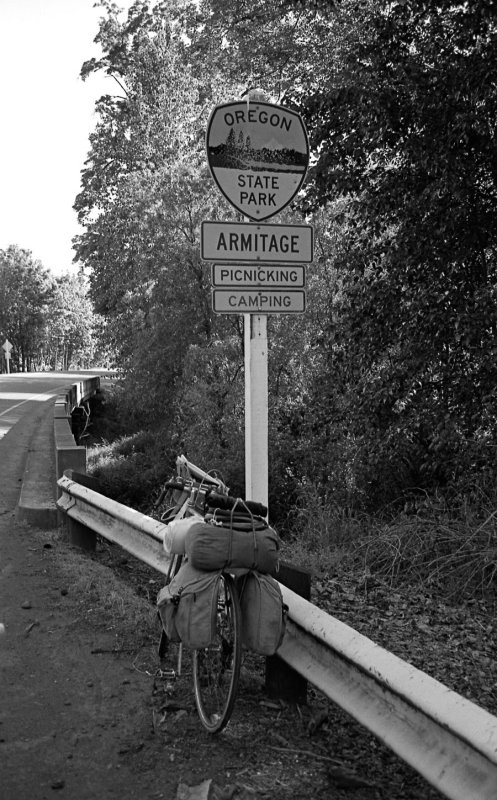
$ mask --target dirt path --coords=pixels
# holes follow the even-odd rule
[[[42,532],[16,522],[15,509],[29,439],[39,420],[35,418],[30,425],[12,429],[0,444],[0,484],[2,488],[0,506],[0,620],[5,626],[5,633],[0,640],[0,782],[3,800],[33,800],[50,797],[57,789],[75,800],[98,797],[136,797],[136,780],[127,751],[130,741],[142,741],[150,732],[150,679],[133,669],[129,664],[104,652],[115,647],[115,634],[83,614],[73,582],[78,573],[70,549],[64,554],[56,549],[57,531]],[[65,574],[60,569],[65,554]]]

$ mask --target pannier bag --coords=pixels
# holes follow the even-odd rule
[[[171,521],[166,527],[163,543],[164,549],[168,555],[185,555],[185,545],[186,535],[191,526],[199,522],[198,517],[191,516],[176,520]]]
[[[157,599],[157,607],[159,616],[161,620],[162,626],[168,640],[172,642],[180,642],[181,640],[178,633],[175,622],[176,613],[177,609],[178,597],[171,594],[169,585],[162,588],[158,594]]]
[[[276,652],[282,641],[285,629],[287,608],[283,603],[281,591],[277,581],[270,576],[254,572],[250,572],[237,582],[240,599],[242,618],[242,641],[246,648],[262,655],[269,656]]]
[[[167,586],[160,591],[157,600],[158,609],[166,635],[173,642],[181,641],[187,648],[200,649],[208,647],[215,640],[216,630],[217,600],[219,588],[220,572],[206,572],[194,568],[190,563],[186,562]]]
[[[269,573],[275,570],[278,564],[279,544],[279,537],[275,530],[267,526],[263,530],[240,531],[204,523],[197,523],[191,527],[187,533],[185,546],[187,555],[191,563],[195,568],[208,571],[233,568],[254,569],[262,573]]]

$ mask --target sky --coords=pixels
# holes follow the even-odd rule
[[[95,0],[0,0],[0,250],[14,243],[27,250],[55,275],[77,272],[73,262],[72,237],[81,232],[73,206],[80,187],[80,174],[89,149],[89,135],[96,125],[93,105],[103,93],[118,93],[117,84],[109,77],[91,76],[84,82],[78,77],[83,62],[102,53],[94,41],[103,9],[94,7]],[[118,0],[119,7],[128,8],[132,0]]]

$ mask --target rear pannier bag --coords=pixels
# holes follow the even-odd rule
[[[167,586],[160,591],[157,600],[158,609],[166,635],[173,642],[181,641],[186,647],[193,649],[202,649],[207,647],[214,641],[216,634],[217,599],[219,590],[220,572],[206,572],[194,568],[190,562],[186,562]]]
[[[242,622],[242,641],[245,647],[254,652],[267,656],[273,655],[280,645],[284,635],[287,609],[283,602],[281,591],[278,582],[268,575],[251,572],[238,581],[238,588],[240,595]]]
[[[204,570],[235,569],[239,568],[256,570],[261,573],[271,573],[277,568],[279,555],[279,537],[275,530],[267,526],[261,530],[239,531],[205,523],[198,523],[190,528],[186,536],[185,549],[191,564],[198,569]]]
[[[162,626],[168,640],[172,642],[181,642],[180,638],[176,628],[175,619],[177,607],[178,597],[171,595],[169,584],[160,590],[157,597],[157,608],[159,616],[161,620]]]

